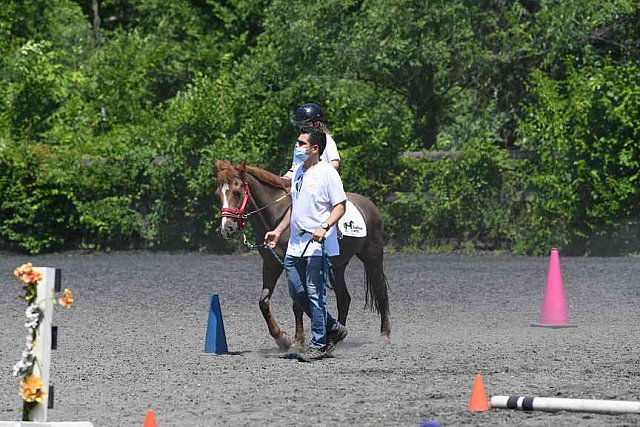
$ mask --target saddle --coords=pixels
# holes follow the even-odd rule
[[[338,224],[338,230],[342,236],[353,237],[366,237],[367,233],[366,222],[361,212],[358,207],[354,205],[351,201],[347,200],[345,213],[339,221]]]

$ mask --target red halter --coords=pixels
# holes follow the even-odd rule
[[[245,210],[249,201],[252,197],[248,184],[243,182],[244,186],[244,195],[241,204],[239,208],[221,208],[221,216],[224,218],[232,218],[238,223],[240,230],[244,229],[249,215],[245,213]]]

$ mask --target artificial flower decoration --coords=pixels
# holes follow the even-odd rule
[[[33,304],[28,306],[25,312],[25,315],[27,319],[25,323],[25,328],[30,329],[37,329],[38,326],[43,316],[42,311],[37,305]]]
[[[74,302],[75,300],[70,289],[65,288],[62,296],[58,298],[58,303],[62,306],[66,308],[70,307]]]
[[[42,364],[49,361],[38,360],[38,355],[35,351],[35,344],[39,337],[41,324],[47,308],[46,302],[51,301],[65,307],[69,307],[74,303],[75,299],[70,289],[64,289],[64,293],[57,298],[54,296],[38,299],[38,291],[39,283],[43,276],[30,262],[16,268],[12,274],[23,284],[24,294],[23,298],[27,303],[25,314],[26,320],[24,325],[27,330],[25,345],[22,357],[13,367],[13,375],[20,378],[21,389],[20,394],[24,401],[23,408],[23,421],[31,421],[31,411],[38,405],[42,403],[46,393],[43,389],[42,378],[36,374],[42,373]]]
[[[13,274],[17,278],[22,282],[26,284],[36,284],[42,277],[41,273],[33,269],[32,263],[27,263],[20,266],[15,269]]]
[[[42,403],[45,393],[42,392],[42,378],[32,375],[31,375],[20,381],[22,388],[20,393],[23,399],[27,402],[33,402]]]
[[[23,351],[23,355],[22,359],[15,364],[13,368],[13,376],[18,377],[25,377],[31,369],[32,369],[35,357],[34,358],[33,354],[28,350]]]

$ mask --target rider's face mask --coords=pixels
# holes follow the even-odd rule
[[[307,143],[303,141],[298,140],[295,148],[294,149],[294,157],[297,162],[305,162],[309,157],[310,153],[307,152],[307,148],[303,146],[299,146],[301,143],[306,145]]]

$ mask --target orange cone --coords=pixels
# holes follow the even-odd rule
[[[145,419],[143,427],[157,427],[156,421],[155,418],[154,411],[150,409],[147,413]]]
[[[487,411],[489,408],[489,406],[482,378],[480,374],[477,374],[475,377],[470,400],[468,406],[468,411]]]

